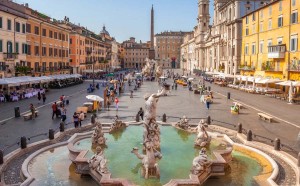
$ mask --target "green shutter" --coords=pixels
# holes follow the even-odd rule
[[[0,40],[0,52],[3,52],[3,42],[4,41]]]
[[[3,18],[1,16],[0,19],[0,28],[3,28],[3,23],[2,25],[3,20],[2,22]]]
[[[15,43],[15,53],[19,53],[19,43]]]

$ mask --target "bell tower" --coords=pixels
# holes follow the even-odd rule
[[[209,27],[210,19],[209,9],[209,5],[210,1],[208,0],[199,0],[198,3],[198,19],[197,17],[198,23],[198,28],[200,32],[200,34],[204,34],[203,33],[208,31]]]

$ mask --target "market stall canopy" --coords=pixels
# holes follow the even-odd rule
[[[295,87],[300,87],[300,81],[282,81],[284,82],[276,83],[277,85],[286,86],[291,86],[291,85]]]
[[[255,82],[258,84],[269,84],[281,82],[283,81],[279,79],[265,78],[266,79],[262,79],[258,81]]]
[[[99,96],[95,95],[87,95],[86,98],[93,101],[99,101],[100,102],[105,100]]]

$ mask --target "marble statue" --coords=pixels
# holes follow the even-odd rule
[[[196,128],[197,134],[198,132],[196,139],[194,143],[197,146],[204,147],[208,145],[209,145],[209,144],[211,140],[211,136],[209,136],[205,128],[205,127],[201,121]]]
[[[92,144],[95,145],[105,145],[106,141],[106,137],[105,139],[104,134],[102,130],[102,124],[100,122],[96,122],[96,126],[92,135]]]
[[[155,73],[157,79],[159,79],[163,74],[163,70],[161,66],[157,65],[157,67]]]
[[[109,172],[107,166],[107,161],[104,155],[104,152],[100,146],[99,145],[96,149],[96,153],[92,156],[90,160],[88,160],[89,165],[90,169],[94,170],[100,174],[108,174]]]
[[[113,123],[110,128],[109,131],[109,133],[115,132],[115,131],[120,129],[126,127],[126,125],[123,121],[119,120],[119,118],[116,114],[116,116]]]
[[[190,127],[188,121],[190,120],[185,116],[184,116],[179,120],[181,121],[178,121],[175,125],[175,126],[184,130],[188,130]]]
[[[146,179],[148,179],[150,177],[154,177],[159,178],[160,176],[160,172],[158,164],[158,159],[161,159],[162,157],[161,153],[158,151],[156,151],[153,145],[153,142],[149,141],[147,141],[144,145],[146,152],[146,154],[139,154],[138,150],[140,150],[136,147],[135,146],[131,152],[131,153],[135,154],[137,157],[138,158],[142,160],[142,176]]]
[[[159,93],[153,94],[149,96],[145,96],[145,101],[146,99],[145,106],[145,113],[144,124],[145,128],[144,131],[143,140],[144,144],[146,141],[152,141],[155,149],[159,149],[160,147],[160,130],[157,123],[156,122],[156,117],[157,103],[160,97],[166,94],[166,89],[163,88]]]
[[[207,171],[207,169],[212,163],[208,158],[207,154],[206,153],[206,148],[202,148],[200,151],[198,156],[193,159],[192,167],[191,172],[191,173],[195,175],[199,175],[201,173],[205,171]]]

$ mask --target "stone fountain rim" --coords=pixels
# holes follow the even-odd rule
[[[29,165],[29,163],[36,157],[40,154],[54,148],[57,148],[63,146],[67,146],[71,142],[76,139],[77,135],[78,136],[82,139],[87,138],[82,136],[92,133],[92,131],[88,132],[80,133],[76,133],[72,135],[70,139],[66,141],[50,145],[42,148],[33,153],[25,159],[25,160],[22,165],[21,172],[26,178],[26,180],[20,184],[22,185],[20,186],[26,186],[31,184],[35,179],[31,174],[29,170],[28,171]],[[253,151],[266,158],[272,166],[273,170],[271,175],[267,180],[269,184],[273,186],[277,185],[274,180],[276,180],[277,176],[279,173],[279,169],[277,163],[269,156],[265,153],[260,150],[246,145],[233,142],[228,135],[215,132],[211,134],[220,135],[222,135],[224,139],[228,142],[233,145],[236,145],[249,150]],[[170,124],[162,122],[158,122],[159,124],[172,126],[172,124]],[[77,142],[77,141],[81,139],[77,139],[73,144]],[[132,123],[136,124],[136,121]],[[173,180],[171,178],[170,182]],[[169,183],[165,184],[166,185]]]

